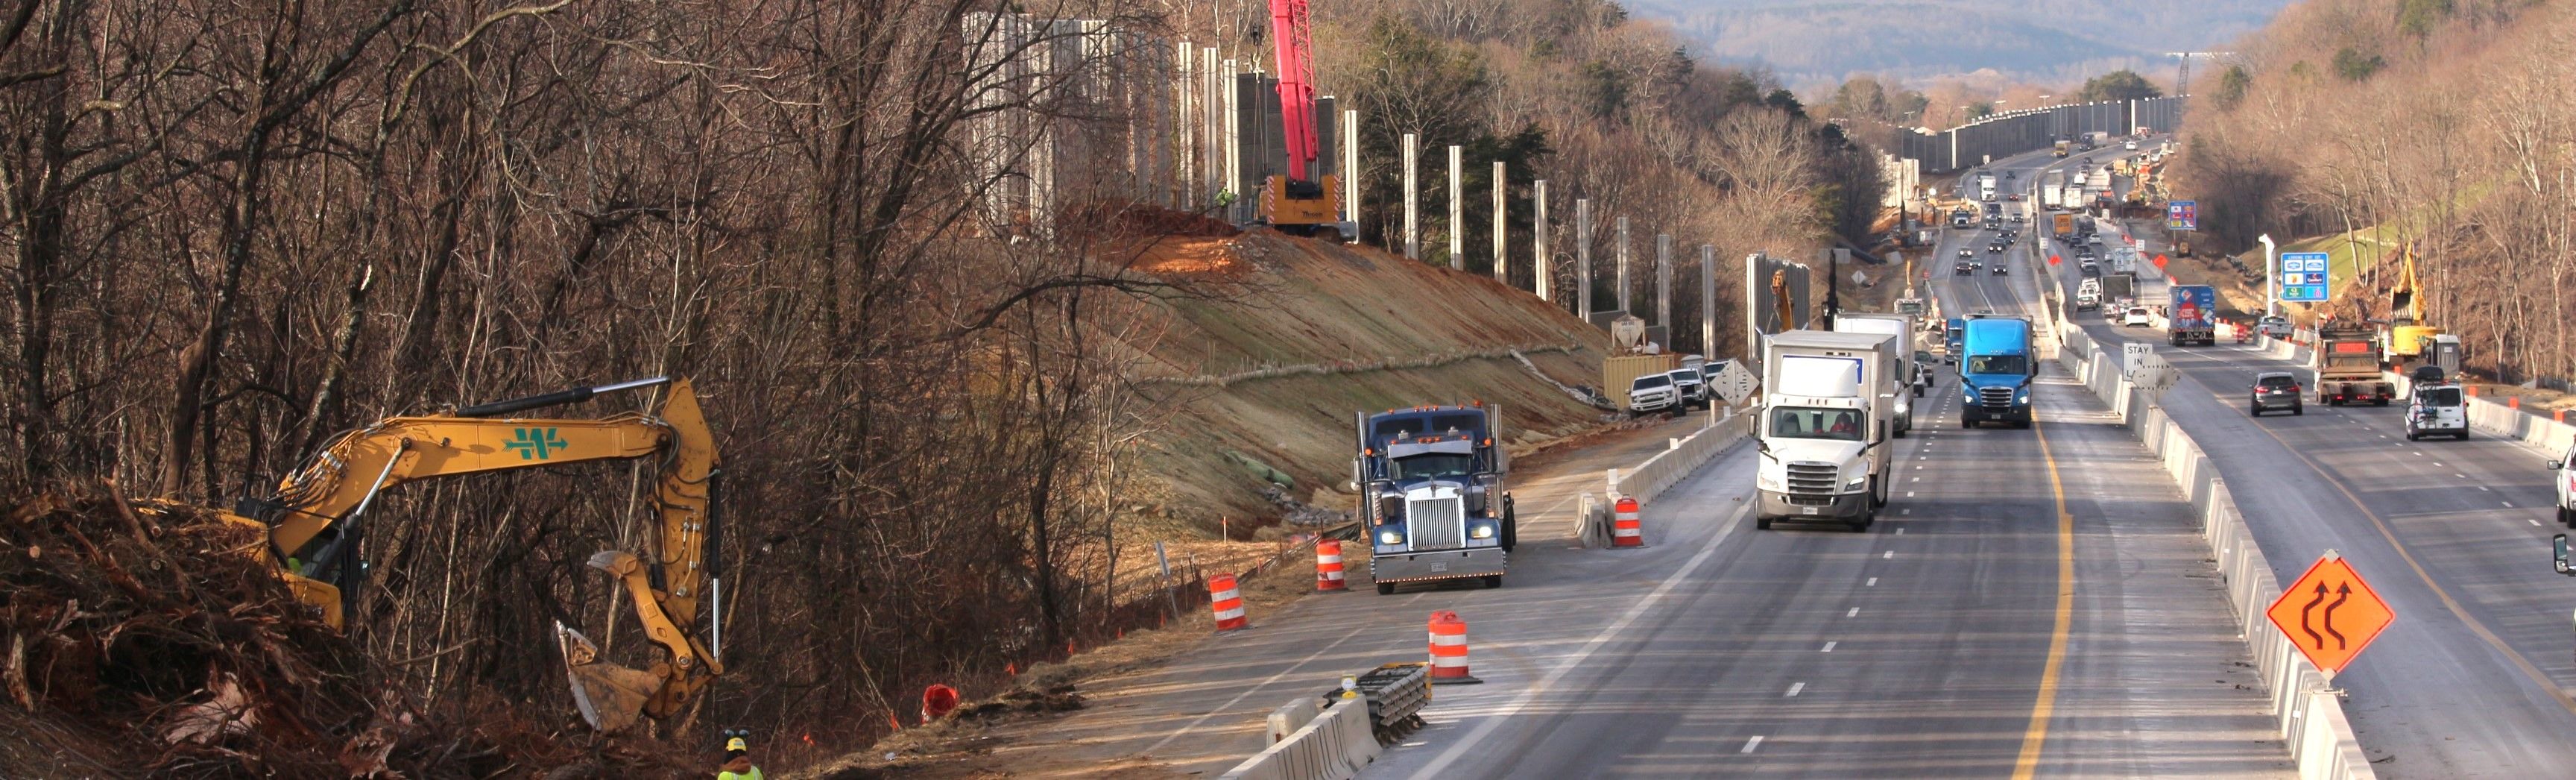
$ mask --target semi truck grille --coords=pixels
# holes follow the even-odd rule
[[[1458,549],[1464,546],[1463,531],[1463,507],[1461,498],[1450,497],[1410,502],[1408,509],[1408,528],[1411,538],[1411,547],[1416,550]]]
[[[1788,500],[1794,504],[1830,504],[1835,491],[1839,471],[1834,465],[1821,463],[1791,463],[1786,466]]]
[[[2012,405],[2014,394],[2014,388],[2008,387],[1984,387],[1979,389],[1979,397],[1982,406],[1988,408],[2008,408]]]

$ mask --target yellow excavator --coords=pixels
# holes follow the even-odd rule
[[[2427,311],[2426,299],[2411,247],[2401,249],[2402,267],[2400,277],[2391,292],[2388,324],[2382,336],[2383,366],[2402,374],[2409,373],[2414,366],[2429,363],[2442,366],[2447,375],[2456,375],[2462,356],[2458,336],[2446,334],[2442,327],[2432,324]]]
[[[666,656],[646,672],[609,663],[584,635],[558,622],[556,626],[576,705],[593,728],[611,732],[633,724],[639,715],[668,718],[722,672],[719,560],[707,552],[719,541],[716,511],[718,461],[713,441],[690,381],[654,378],[476,405],[441,414],[391,417],[338,435],[277,487],[274,497],[242,500],[223,520],[262,527],[267,544],[250,553],[276,563],[291,592],[340,629],[365,575],[359,545],[366,534],[367,510],[378,493],[402,483],[444,477],[602,461],[652,459],[661,467],[654,499],[659,521],[654,547],[643,557],[623,551],[597,552],[587,563],[609,574],[631,594],[644,633]],[[669,385],[668,395],[657,414],[623,413],[596,419],[521,418],[518,413],[592,399],[601,394]],[[708,643],[691,631],[704,598],[709,610]]]

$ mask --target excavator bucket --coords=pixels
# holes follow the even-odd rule
[[[558,622],[556,628],[575,703],[586,721],[600,732],[614,732],[633,724],[640,716],[644,706],[661,684],[655,675],[604,661],[595,645],[579,632]]]

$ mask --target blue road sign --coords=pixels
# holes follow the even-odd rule
[[[2281,300],[2287,302],[2323,302],[2329,299],[2330,275],[2328,269],[2328,254],[2320,252],[2281,253],[2279,260],[2279,292]]]
[[[2197,214],[2196,201],[2188,200],[2177,200],[2168,202],[2167,230],[2197,231]]]

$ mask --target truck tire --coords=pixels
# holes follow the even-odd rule
[[[2470,429],[2463,427],[2457,435],[2457,438],[2462,441],[2469,440],[2471,436]]]
[[[2564,506],[2559,506],[2557,510],[2558,519],[2561,524],[2570,528],[2576,528],[2576,510],[2571,510]]]
[[[1516,547],[1517,535],[1516,519],[1513,498],[1507,493],[1503,499],[1503,515],[1501,524],[1499,546],[1507,555]]]
[[[2294,405],[2293,411],[2294,416],[2303,416],[2304,412],[2304,408],[2303,405]]]
[[[2032,426],[2032,421],[2027,419],[2013,421],[2013,427],[2016,429],[2030,429]]]
[[[2408,441],[2417,441],[2421,439],[2418,433],[2410,430],[2405,434]]]
[[[1375,585],[1376,591],[1379,595],[1393,595],[1395,592],[1395,584],[1391,583],[1378,583]]]
[[[1902,439],[1907,438],[1910,428],[1900,427],[1895,429],[1892,434],[1893,438]]]
[[[1503,587],[1503,575],[1499,574],[1487,575],[1480,578],[1485,588],[1492,589],[1498,589]]]
[[[1971,429],[1975,427],[1977,422],[1974,418],[1963,415],[1961,416],[1959,426],[1962,429]]]
[[[1758,530],[1769,530],[1773,527],[1774,519],[1767,516],[1756,516],[1756,526]]]

